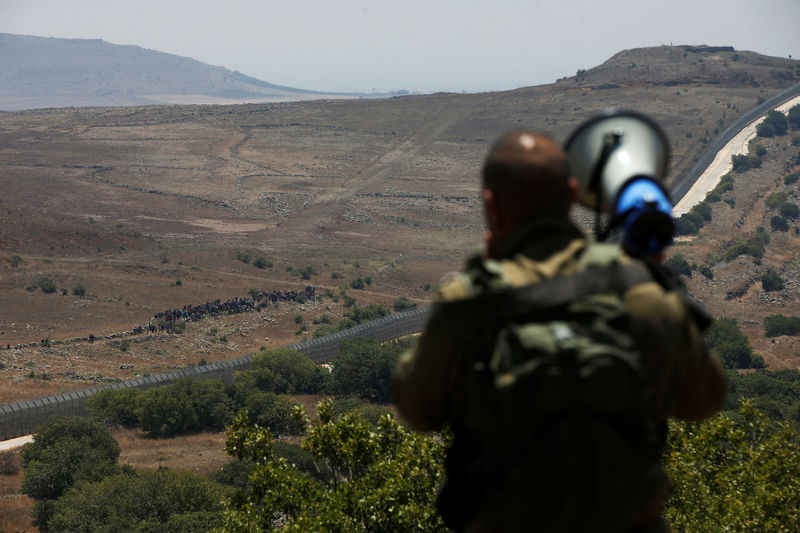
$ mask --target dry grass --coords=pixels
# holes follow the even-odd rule
[[[0,512],[0,531],[15,532],[25,531],[29,532],[36,531],[31,520],[31,514],[35,500],[19,493],[23,475],[19,463],[19,454],[22,448],[18,448],[0,453]]]

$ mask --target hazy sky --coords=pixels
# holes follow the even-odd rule
[[[190,57],[278,84],[313,90],[370,92],[404,89],[421,92],[444,91],[487,91],[550,83],[581,68],[596,66],[621,49],[668,44],[728,45],[773,56],[800,58],[800,0],[498,0],[482,2],[475,0],[270,0],[254,1],[232,0],[0,0],[0,32],[63,38],[98,38],[117,44],[129,44]]]

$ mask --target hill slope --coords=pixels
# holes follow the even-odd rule
[[[221,106],[151,106],[90,109],[54,109],[0,114],[0,310],[0,345],[13,347],[0,351],[1,402],[87,386],[85,377],[130,378],[139,373],[158,373],[198,361],[228,359],[264,346],[281,346],[311,335],[314,319],[336,321],[356,303],[392,305],[399,296],[423,304],[441,275],[460,267],[466,255],[480,248],[484,229],[477,182],[482,159],[493,140],[513,127],[545,130],[561,141],[592,113],[613,105],[645,112],[665,128],[672,145],[671,183],[682,176],[706,149],[707,143],[735,118],[800,79],[799,62],[741,52],[663,47],[626,51],[651,68],[626,84],[608,84],[629,74],[626,62],[606,64],[555,84],[487,94],[443,94],[386,99]],[[798,338],[780,339],[780,351],[760,334],[763,318],[774,313],[800,315],[800,305],[793,293],[799,283],[800,234],[770,229],[775,210],[764,203],[772,191],[787,192],[786,201],[799,202],[795,185],[784,185],[783,176],[799,168],[792,133],[760,142],[767,151],[761,167],[737,176],[733,192],[712,206],[712,222],[703,227],[699,236],[674,248],[694,263],[715,272],[713,281],[695,271],[689,288],[720,316],[738,317],[770,367],[797,366]],[[108,334],[144,324],[158,311],[248,294],[248,289],[295,289],[313,283],[325,300],[312,304],[290,303],[262,311],[191,323],[181,335],[158,334],[123,349],[110,341],[14,350],[13,344]],[[758,264],[747,256],[726,259],[727,248],[753,234],[761,224],[772,238]],[[700,80],[704,66],[713,61],[753,74]],[[763,292],[760,277],[770,267],[787,282],[784,292]],[[41,276],[51,278],[58,291],[47,294],[36,287]],[[78,283],[86,288],[83,296],[71,294]],[[264,257],[263,270],[252,265],[256,256]],[[583,212],[575,217],[590,224]]]
[[[271,84],[221,67],[208,65],[193,59],[131,46],[118,45],[99,40],[47,38],[7,34],[0,34],[0,110],[14,110],[47,107],[139,105],[165,103],[222,103],[285,101],[355,96],[320,93]]]

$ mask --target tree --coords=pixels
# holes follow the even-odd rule
[[[783,290],[784,286],[784,282],[782,278],[772,269],[768,269],[766,273],[763,274],[761,278],[762,286],[763,290],[767,292]]]
[[[796,204],[789,202],[785,202],[779,206],[779,211],[780,215],[788,219],[794,220],[800,217],[800,209]]]
[[[688,277],[692,277],[692,271],[691,267],[682,254],[676,253],[669,258],[664,264],[671,269],[677,274],[684,275]]]
[[[271,531],[277,523],[284,524],[281,530],[290,532],[321,531],[439,531],[445,529],[433,506],[437,487],[443,475],[443,461],[446,439],[414,433],[405,429],[389,415],[382,417],[375,428],[356,415],[348,413],[334,420],[332,403],[328,401],[318,404],[319,420],[310,424],[309,436],[301,445],[311,453],[318,468],[330,472],[321,482],[299,471],[286,460],[275,453],[276,444],[267,430],[249,427],[241,416],[237,416],[229,433],[226,450],[241,460],[248,460],[256,465],[249,486],[244,497],[232,499],[226,510],[222,532]],[[298,410],[298,415],[308,420],[304,412]]]
[[[230,398],[225,394],[223,382],[216,380],[199,380],[183,379],[162,387],[146,390],[138,397],[135,412],[142,429],[154,435],[167,436],[208,428],[219,429],[225,426],[231,419],[232,412]]]
[[[385,403],[390,401],[389,385],[392,372],[400,355],[409,345],[409,341],[389,343],[382,345],[370,339],[362,338],[356,338],[341,341],[339,353],[334,357],[332,377],[334,390],[340,395],[355,395],[363,399],[374,402]]]
[[[777,215],[773,215],[770,220],[770,226],[772,230],[777,231],[786,232],[790,229],[787,220],[783,216]]]
[[[152,472],[130,472],[117,474],[95,482],[82,482],[71,489],[54,504],[50,527],[52,531],[88,532],[137,531],[191,531],[196,532],[209,531],[220,525],[224,496],[228,491],[220,485],[194,473],[160,469]]]
[[[735,531],[739,532],[796,531],[800,509],[800,437],[786,424],[772,423],[746,400],[734,417],[721,414],[702,424],[678,423],[670,422],[666,461],[666,470],[672,482],[674,492],[668,503],[666,514],[674,531]]]
[[[773,337],[783,335],[796,335],[800,334],[800,317],[792,316],[786,316],[779,314],[777,314],[766,316],[763,324],[766,337]]]
[[[41,531],[46,531],[53,512],[53,502],[78,481],[84,480],[95,481],[119,471],[116,463],[120,453],[119,446],[106,427],[95,421],[80,417],[67,417],[53,416],[37,430],[32,443],[22,451],[21,460],[24,471],[21,492],[39,500],[34,509],[34,523]]]
[[[87,398],[86,403],[87,412],[93,417],[101,421],[106,424],[119,425],[126,427],[136,427],[139,421],[136,412],[136,407],[138,399],[142,392],[136,389],[130,388],[125,389],[108,389],[102,390]]]
[[[54,281],[50,278],[46,276],[40,276],[35,284],[41,289],[41,291],[46,294],[51,294],[56,292],[56,285]]]
[[[754,353],[747,338],[733,319],[725,318],[719,318],[709,327],[705,334],[705,339],[709,348],[715,351],[722,361],[726,368],[764,368],[765,364],[762,358]]]
[[[244,383],[251,383],[258,389],[284,394],[315,394],[320,392],[326,385],[329,378],[327,373],[302,353],[288,348],[282,348],[273,350],[264,350],[254,356],[250,370],[242,373],[237,377],[237,381]]]
[[[798,104],[789,109],[789,110],[787,119],[792,128],[796,130],[800,130],[800,104]]]

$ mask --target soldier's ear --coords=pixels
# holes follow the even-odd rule
[[[490,231],[494,232],[495,231],[502,226],[502,222],[498,219],[503,215],[498,211],[497,201],[493,191],[489,189],[482,189],[482,195],[487,225]]]

